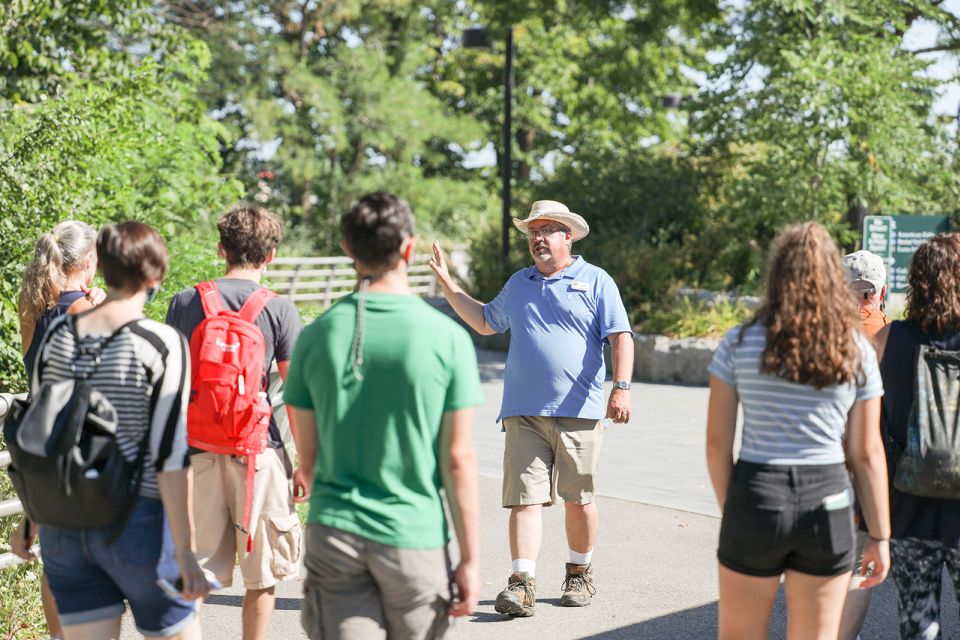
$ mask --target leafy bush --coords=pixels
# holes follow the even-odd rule
[[[685,298],[668,308],[654,311],[642,322],[638,325],[638,331],[644,333],[661,334],[676,338],[697,337],[720,337],[728,330],[752,317],[754,311],[743,305],[722,300],[713,304],[696,301]]]
[[[178,289],[217,272],[216,242],[211,217],[242,194],[238,182],[218,176],[220,165],[218,148],[225,131],[206,116],[204,106],[195,99],[195,87],[202,77],[209,55],[204,44],[194,43],[189,48],[173,53],[163,67],[148,61],[129,76],[114,83],[78,85],[64,96],[28,109],[0,109],[0,211],[4,211],[0,223],[0,390],[22,390],[25,384],[19,350],[16,300],[24,266],[31,258],[36,235],[68,217],[99,225],[113,220],[140,219],[156,227],[167,240],[171,256],[170,270],[162,298],[147,309],[151,316],[161,315],[168,297]]]
[[[526,240],[519,232],[511,227],[510,236],[511,243],[509,257],[505,263],[502,253],[501,228],[498,219],[495,224],[489,220],[480,225],[468,244],[470,277],[469,282],[461,283],[474,297],[483,302],[491,301],[504,285],[511,274],[519,269],[531,265],[532,259],[528,252]]]
[[[140,219],[154,226],[166,237],[171,266],[160,298],[147,307],[148,316],[163,317],[170,296],[177,290],[218,273],[223,268],[217,256],[213,216],[242,194],[238,181],[220,176],[219,147],[225,131],[206,116],[205,106],[196,99],[195,88],[203,76],[209,55],[204,44],[197,43],[170,53],[163,66],[149,61],[115,81],[73,85],[63,96],[26,107],[14,107],[0,100],[0,281],[0,391],[21,391],[26,387],[20,351],[17,298],[24,266],[32,257],[36,236],[68,217],[98,226],[115,220]],[[0,571],[0,638],[42,638],[44,623],[39,603],[40,565],[33,563]],[[9,550],[10,534],[18,518],[0,519],[0,550]],[[6,474],[0,472],[0,500],[14,496]]]
[[[42,569],[40,563],[28,563],[0,570],[0,638],[23,640],[45,637],[45,623],[40,603],[40,580]],[[0,519],[0,553],[10,552],[11,535],[19,522],[19,517],[14,516]],[[0,495],[5,499],[14,496],[12,484],[6,472],[2,471],[0,475]]]

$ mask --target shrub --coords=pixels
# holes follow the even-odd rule
[[[209,119],[193,92],[209,56],[202,43],[173,54],[164,68],[149,61],[115,84],[77,85],[62,98],[52,99],[29,110],[0,109],[0,211],[4,211],[0,223],[0,390],[22,390],[25,384],[19,350],[16,300],[24,266],[31,258],[35,237],[68,216],[97,226],[110,221],[140,219],[156,227],[167,240],[171,255],[170,271],[160,300],[147,309],[153,317],[160,315],[173,291],[217,272],[216,240],[210,218],[242,194],[236,181],[219,177],[218,147],[224,131]]]
[[[0,102],[0,279],[0,391],[21,391],[26,387],[20,350],[17,297],[24,266],[31,257],[36,236],[68,216],[97,226],[110,221],[140,219],[156,227],[167,240],[171,264],[161,297],[146,308],[149,316],[162,319],[170,296],[180,288],[217,274],[223,268],[217,257],[213,216],[242,194],[236,181],[219,177],[220,159],[218,150],[225,131],[211,120],[194,94],[209,55],[204,44],[194,43],[181,51],[170,51],[163,67],[149,61],[118,81],[74,85],[64,95],[27,108],[13,108]],[[40,564],[33,563],[0,571],[0,638],[21,639],[43,637],[44,622],[39,604]],[[10,534],[19,518],[0,519],[0,549],[9,551]],[[0,500],[14,496],[6,473],[0,471]]]
[[[753,311],[744,305],[721,300],[712,304],[683,298],[670,307],[654,311],[638,325],[638,331],[643,333],[662,334],[675,338],[698,337],[720,337],[728,330],[752,317]]]

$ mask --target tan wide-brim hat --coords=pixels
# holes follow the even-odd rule
[[[583,217],[576,213],[569,211],[567,206],[559,202],[547,200],[541,200],[533,203],[529,216],[525,219],[513,218],[514,225],[522,232],[526,233],[531,222],[538,220],[548,220],[560,223],[568,227],[571,231],[571,241],[576,241],[588,235],[589,231],[589,226]]]

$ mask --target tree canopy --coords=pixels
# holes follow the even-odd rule
[[[503,275],[497,248],[505,32],[512,27],[515,50],[512,213],[521,217],[535,198],[559,199],[588,218],[594,231],[581,248],[616,277],[635,317],[679,285],[750,289],[759,283],[766,244],[785,223],[818,219],[847,247],[854,246],[864,214],[957,212],[956,128],[934,114],[933,105],[951,79],[931,73],[932,56],[953,56],[960,47],[960,20],[939,0],[660,0],[381,1],[177,0],[12,0],[0,8],[0,226],[0,323],[6,370],[16,371],[15,297],[35,233],[70,215],[97,223],[132,216],[159,226],[171,244],[199,242],[212,216],[234,199],[249,198],[277,210],[288,224],[283,253],[337,253],[337,219],[365,191],[389,189],[411,201],[422,237],[471,245],[474,291],[494,292]],[[213,268],[215,260],[209,249],[179,255],[175,273]],[[492,47],[469,50],[460,42],[464,31],[485,26]],[[918,24],[935,36],[917,46],[909,37]],[[527,261],[517,235],[512,264]]]

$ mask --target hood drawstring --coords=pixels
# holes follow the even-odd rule
[[[359,286],[357,305],[356,322],[354,338],[351,351],[353,376],[358,381],[363,381],[363,376],[361,370],[363,363],[363,343],[364,319],[367,291],[374,277],[366,276],[362,280]]]

